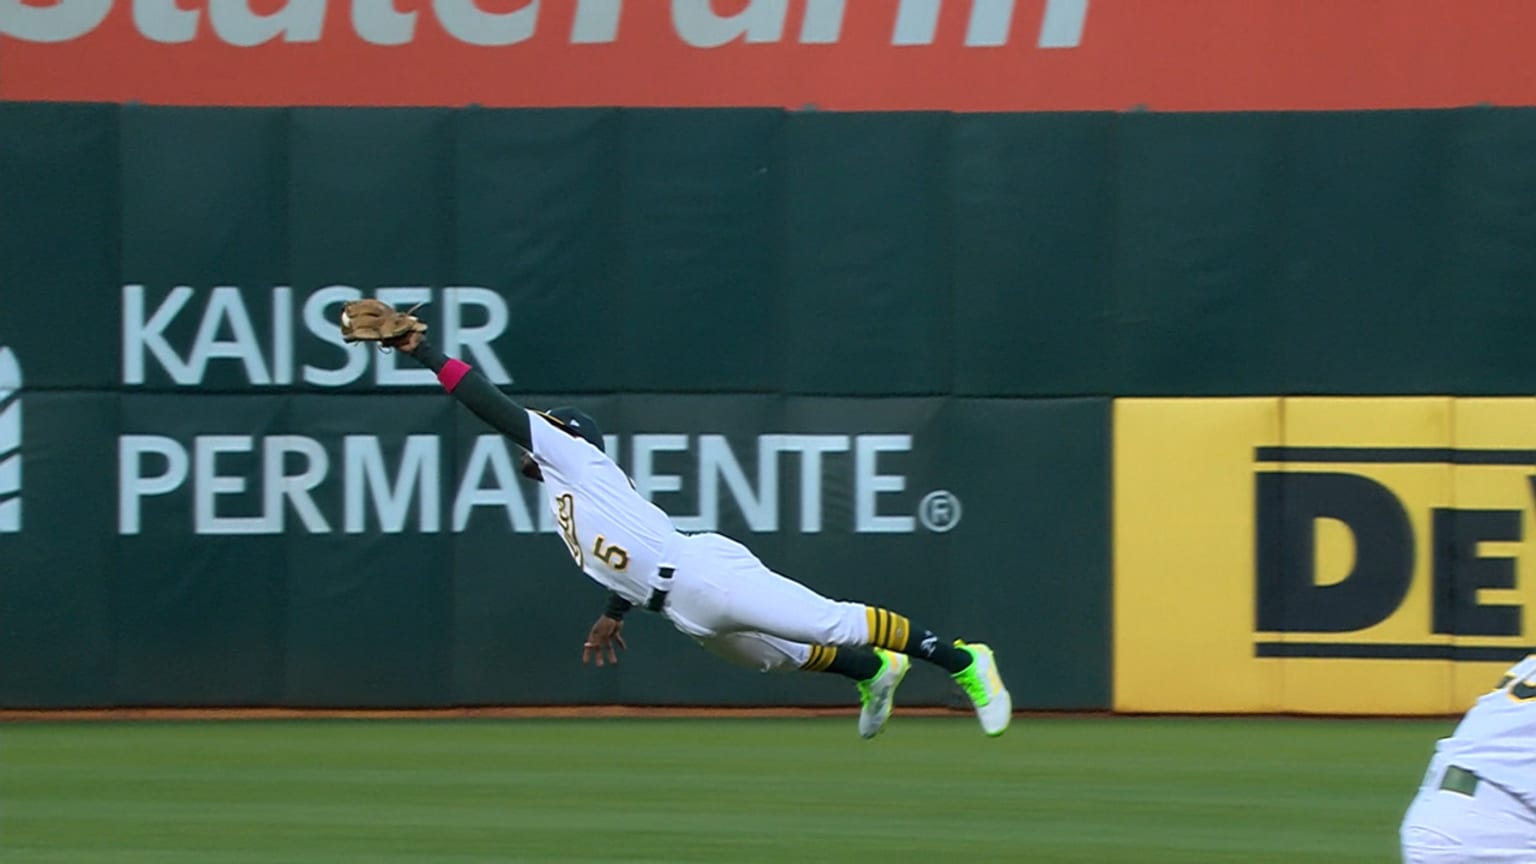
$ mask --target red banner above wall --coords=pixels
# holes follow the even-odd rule
[[[1536,29],[1536,4],[1523,0],[878,0],[300,0],[0,0],[0,99],[126,101],[190,105],[768,106],[838,110],[1032,111],[1149,108],[1155,110],[1264,110],[1441,107],[1477,104],[1536,105],[1536,66],[1529,62],[1528,41]]]

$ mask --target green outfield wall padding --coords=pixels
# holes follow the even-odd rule
[[[537,408],[575,401],[599,417],[637,485],[689,530],[721,530],[750,544],[769,565],[830,595],[889,605],[947,633],[997,646],[1021,708],[1106,708],[1111,702],[1111,399],[1127,396],[1528,394],[1536,276],[1536,112],[1514,109],[1340,113],[847,114],[761,110],[226,109],[1,103],[0,124],[0,706],[163,705],[431,706],[500,703],[849,704],[851,688],[826,676],[763,676],[725,666],[657,619],[635,613],[629,657],[616,669],[581,668],[580,643],[604,596],[572,567],[536,488],[515,475],[517,455],[402,356],[342,345],[333,325],[343,300],[366,295],[421,306],[434,340]],[[944,676],[921,669],[902,689],[910,704],[953,704],[959,696]]]

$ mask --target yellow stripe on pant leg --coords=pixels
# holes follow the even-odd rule
[[[838,650],[836,646],[822,646],[823,659],[819,668],[817,671],[824,671],[830,667],[835,660]]]
[[[836,648],[827,646],[811,645],[808,659],[801,668],[806,671],[817,672],[825,671],[832,663],[836,655]]]
[[[887,610],[874,607],[867,607],[867,613],[870,629],[870,644],[874,646],[903,653],[907,647],[911,630],[910,620],[904,616]]]
[[[891,644],[886,646],[892,650],[902,651],[908,647],[910,628],[910,621],[906,616],[898,615],[893,615],[894,621],[893,631],[891,635]]]

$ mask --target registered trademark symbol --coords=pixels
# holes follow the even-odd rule
[[[947,490],[935,490],[924,496],[920,501],[917,514],[922,525],[930,531],[937,533],[943,533],[951,530],[961,521],[962,507],[959,498]]]

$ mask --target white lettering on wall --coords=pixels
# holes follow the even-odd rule
[[[238,47],[249,47],[263,44],[281,37],[284,42],[305,43],[317,42],[321,37],[326,8],[326,0],[289,0],[278,10],[270,14],[257,14],[251,8],[248,0],[209,0],[209,17],[214,30],[225,42]]]
[[[883,493],[902,492],[906,487],[906,478],[902,475],[883,475],[878,473],[877,459],[881,452],[909,452],[913,442],[910,435],[863,435],[857,437],[855,451],[855,530],[860,533],[911,533],[914,529],[914,517],[910,515],[896,516],[880,515],[876,497]]]
[[[504,510],[508,526],[513,532],[526,533],[534,531],[533,521],[517,479],[518,475],[505,437],[498,434],[478,436],[467,460],[466,468],[453,504],[452,531],[459,532],[464,530],[474,507],[499,507]],[[489,485],[483,485],[487,469],[493,482]]]
[[[571,45],[607,44],[620,40],[625,10],[650,15],[667,14],[680,45],[704,51],[735,43],[768,44],[784,42],[789,0],[749,0],[735,12],[720,15],[711,0],[645,0],[641,4],[619,0],[576,0],[570,30],[562,36]],[[329,38],[324,27],[330,3],[349,2],[352,34],[366,44],[381,46],[409,45],[421,36],[420,20],[424,10],[399,10],[391,0],[290,0],[269,15],[255,12],[249,0],[206,0],[212,38],[234,47],[254,47],[272,42],[315,43]],[[85,37],[100,27],[113,10],[114,0],[58,0],[45,6],[21,0],[0,0],[0,35],[38,43],[65,42]],[[432,0],[430,13],[449,37],[468,46],[501,47],[525,43],[538,36],[543,4],[538,0],[525,0],[518,8],[497,12],[486,11],[473,0]],[[115,0],[128,8],[136,32],[152,42],[173,44],[208,38],[200,27],[202,12],[170,0]],[[843,0],[802,0],[804,11],[799,33],[790,37],[802,44],[834,45],[842,41],[846,16],[888,15],[890,5],[867,2],[851,4]],[[1018,0],[946,0],[970,3],[963,45],[969,48],[997,48],[1008,44]],[[1046,0],[1035,40],[1038,49],[1075,48],[1081,44],[1090,0]],[[892,46],[935,45],[944,0],[898,0],[889,38]]]
[[[207,434],[184,441],[160,435],[124,435],[119,440],[119,531],[123,534],[175,530],[205,535],[276,534],[300,529],[311,534],[380,532],[387,534],[440,532],[445,500],[450,532],[465,532],[478,508],[488,510],[512,533],[553,532],[554,524],[545,488],[519,476],[515,447],[503,435],[476,436],[457,477],[441,458],[454,450],[435,435],[345,435],[329,443],[303,435]],[[631,475],[641,496],[694,496],[696,513],[670,511],[681,530],[717,530],[734,512],[752,532],[794,531],[809,535],[825,531],[828,494],[840,513],[851,502],[848,521],[831,529],[863,534],[913,534],[923,491],[912,490],[895,457],[913,450],[913,437],[906,434],[772,434],[757,436],[755,466],[724,435],[642,434],[630,435]],[[183,525],[166,522],[168,513],[191,513]],[[674,469],[660,470],[656,458],[671,453]],[[625,436],[610,436],[609,452],[616,455]],[[339,502],[340,513],[323,511],[321,502]],[[788,484],[799,484],[799,497],[784,494]],[[945,491],[952,512],[958,516],[958,501]],[[840,483],[828,491],[828,476]]]
[[[391,479],[385,463],[378,436],[348,435],[344,440],[345,484],[344,526],[347,533],[362,533],[367,525],[366,505],[371,503],[378,524],[385,533],[402,532],[413,498],[418,500],[418,530],[425,534],[439,531],[439,438],[429,435],[411,435],[406,438],[404,451],[396,477]]]
[[[473,0],[433,0],[433,7],[441,24],[453,37],[467,44],[479,46],[503,46],[516,44],[525,41],[534,35],[541,0],[531,0],[524,7],[505,13],[490,13],[479,8]]]
[[[167,494],[179,488],[187,480],[189,463],[187,452],[175,439],[154,435],[127,435],[119,438],[119,533],[127,535],[138,534],[141,530],[141,505],[143,497]],[[146,458],[150,455],[164,461],[164,467],[156,473],[147,473]]]
[[[0,34],[31,42],[50,43],[70,41],[91,32],[105,20],[113,5],[113,0],[64,0],[45,6],[34,5],[20,0],[0,0]]]
[[[337,322],[342,303],[365,296],[357,287],[330,285],[307,294],[296,319],[294,290],[288,286],[273,286],[264,294],[230,285],[200,291],[185,285],[175,286],[155,303],[144,284],[127,284],[122,288],[122,378],[125,385],[147,385],[156,369],[178,387],[199,387],[215,369],[232,369],[250,387],[287,386],[294,384],[299,335],[327,347],[335,362],[304,363],[297,373],[303,383],[317,387],[341,387],[360,381],[372,363],[375,384],[382,387],[435,387],[434,373],[405,360],[396,352],[382,352],[342,342]],[[496,384],[509,384],[513,379],[495,351],[494,342],[506,332],[510,318],[505,298],[488,288],[459,285],[439,290],[421,286],[378,287],[375,297],[403,308],[425,302],[422,314],[433,318],[433,341],[446,353],[464,358]],[[270,310],[270,326],[259,332],[250,305],[261,299]],[[197,326],[191,339],[173,339],[172,332],[183,333],[193,322]]]
[[[744,8],[734,14],[720,15],[714,11],[711,0],[672,0],[672,15],[674,29],[683,42],[698,48],[715,48],[740,39],[748,43],[778,42],[782,37],[787,9],[787,0],[750,0]]]

